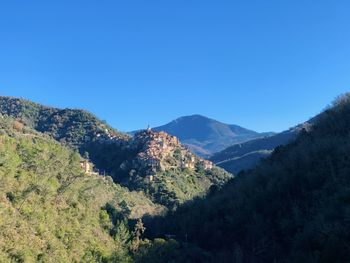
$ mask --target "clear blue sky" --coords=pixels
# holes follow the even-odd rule
[[[260,131],[281,131],[307,119],[321,111],[336,95],[350,90],[350,1],[334,0],[325,1],[319,0],[244,0],[240,1],[228,0],[146,0],[116,0],[94,1],[86,0],[26,1],[12,0],[0,2],[0,94],[24,97],[34,101],[54,106],[87,109],[119,129],[124,131],[163,124],[179,116],[199,113],[229,123],[237,124]]]

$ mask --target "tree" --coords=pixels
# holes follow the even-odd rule
[[[142,240],[142,236],[144,233],[146,229],[141,219],[138,219],[137,222],[134,227],[133,236],[133,240],[131,244],[130,249],[132,252],[136,252],[138,250]]]

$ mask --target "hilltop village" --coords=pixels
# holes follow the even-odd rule
[[[125,160],[120,166],[120,170],[129,171],[132,173],[144,174],[146,179],[153,181],[155,173],[173,169],[184,169],[193,170],[197,169],[210,170],[213,168],[213,163],[198,157],[189,151],[187,147],[181,144],[177,137],[168,134],[164,132],[156,132],[149,128],[136,133],[133,137],[125,137],[117,136],[107,129],[100,133],[96,134],[97,139],[108,143],[117,144],[130,152],[135,152],[135,154],[131,160]],[[81,162],[81,167],[86,174],[95,174],[93,167],[86,159]]]
[[[209,161],[200,158],[193,154],[184,146],[180,143],[177,137],[168,134],[164,132],[156,132],[151,129],[147,129],[140,132],[136,133],[133,139],[133,144],[137,147],[136,145],[142,145],[141,149],[137,155],[136,159],[134,161],[135,164],[142,164],[142,166],[148,168],[148,177],[151,181],[153,179],[153,175],[160,171],[179,168],[192,170],[201,168],[205,170],[209,170],[213,168],[213,164]]]

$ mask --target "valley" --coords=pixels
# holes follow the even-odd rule
[[[282,1],[278,0],[250,1],[139,1],[42,0],[20,1],[0,1],[0,263],[350,263],[350,33],[350,1]]]
[[[309,260],[343,262],[350,255],[348,250],[341,246],[347,239],[348,228],[343,220],[347,215],[347,198],[349,183],[347,176],[348,117],[350,110],[350,95],[346,94],[336,100],[332,106],[314,118],[285,132],[236,144],[223,151],[213,155],[210,161],[196,155],[176,137],[165,132],[152,129],[138,131],[132,136],[119,132],[90,113],[82,110],[58,109],[40,105],[26,100],[9,97],[0,97],[0,175],[2,194],[0,198],[1,228],[3,235],[0,239],[0,260],[4,262],[46,262],[50,259],[69,262],[183,262],[226,262],[229,257],[235,262],[305,262]],[[214,163],[236,173],[232,174],[218,167]],[[239,159],[254,158],[243,162]]]

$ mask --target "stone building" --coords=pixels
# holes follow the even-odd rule
[[[90,174],[94,171],[92,171],[92,167],[90,163],[86,160],[83,161],[82,162],[81,160],[80,165],[85,174]]]

